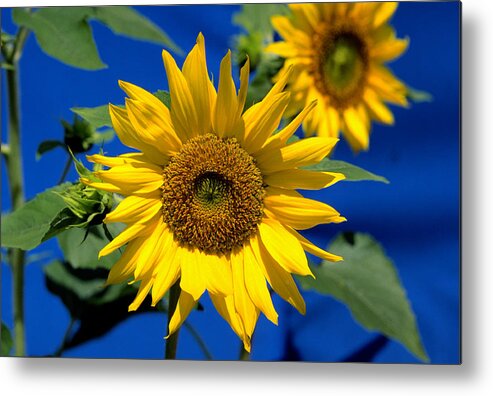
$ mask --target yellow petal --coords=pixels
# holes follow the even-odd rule
[[[103,165],[108,167],[112,167],[119,166],[127,164],[135,164],[138,166],[144,166],[148,163],[147,159],[143,153],[129,153],[125,154],[122,154],[117,157],[111,157],[105,156],[100,154],[86,155],[86,159],[91,162]]]
[[[373,25],[374,13],[376,9],[380,6],[378,2],[366,2],[364,3],[354,3],[352,8],[349,12],[349,16],[355,20],[359,21],[363,25]]]
[[[374,20],[373,27],[377,28],[388,21],[391,18],[395,12],[398,6],[398,2],[382,2],[379,7],[376,11],[374,16]]]
[[[406,97],[407,90],[405,85],[400,81],[384,66],[376,66],[372,66],[368,75],[368,83],[376,92],[380,98],[388,102],[405,107],[409,105]]]
[[[323,158],[327,156],[338,141],[336,138],[330,138],[314,137],[300,140],[277,150],[268,151],[264,152],[260,155],[256,156],[257,164],[263,174],[269,174],[283,170],[306,166],[320,162]]]
[[[179,247],[177,254],[177,258],[180,262],[181,268],[181,276],[180,285],[181,289],[188,293],[196,300],[197,302],[205,290],[206,286],[206,281],[205,281],[202,267],[202,263],[200,259],[200,252],[197,250],[192,250],[188,248]]]
[[[261,240],[266,249],[276,262],[287,271],[293,273],[301,275],[313,275],[308,265],[306,256],[298,240],[294,237],[276,220],[264,218],[258,227]]]
[[[377,45],[373,46],[370,52],[370,56],[374,61],[381,62],[385,62],[396,59],[404,53],[408,47],[409,43],[409,39],[394,39],[389,41],[385,41]]]
[[[139,289],[135,298],[128,308],[128,311],[136,311],[140,306],[147,295],[151,287],[153,282],[153,277],[149,276],[144,279],[141,282]]]
[[[141,102],[146,103],[154,108],[154,112],[160,114],[160,117],[166,118],[169,124],[170,117],[168,109],[156,96],[142,88],[130,83],[119,80],[119,85],[125,92],[130,98]]]
[[[127,191],[125,193],[121,188],[114,185],[110,183],[96,182],[95,182],[84,177],[80,177],[80,182],[97,189],[109,192],[119,193],[123,195],[128,195],[132,193]]]
[[[220,257],[214,254],[209,254],[202,252],[200,253],[201,269],[206,281],[206,288],[210,293],[226,295],[233,294],[233,282],[232,278],[231,265],[228,259],[224,256]]]
[[[145,237],[143,238],[137,238],[129,242],[120,258],[118,260],[112,267],[109,273],[106,285],[115,284],[122,282],[129,278],[134,271],[137,259],[142,248]]]
[[[305,49],[309,49],[311,44],[311,40],[307,34],[300,29],[296,29],[288,18],[283,16],[274,16],[271,18],[271,22],[274,28],[283,38],[285,40]]]
[[[170,233],[166,224],[162,221],[157,221],[153,232],[148,235],[143,248],[140,252],[138,261],[135,267],[134,276],[135,279],[145,278],[148,274],[153,275],[155,269],[158,265],[160,257],[164,249],[169,248],[169,237]]]
[[[251,339],[246,334],[244,329],[243,324],[239,316],[236,312],[234,302],[234,298],[232,295],[224,297],[220,295],[210,294],[210,296],[214,306],[220,315],[228,322],[235,333],[242,339],[245,349],[250,353],[251,345]]]
[[[340,216],[339,212],[327,204],[315,200],[304,198],[300,194],[293,190],[286,190],[270,187],[267,190],[267,195],[264,199],[265,209],[273,213],[276,219],[280,222],[295,229],[300,230],[311,228],[319,224],[334,223],[339,223],[346,220],[345,218]]]
[[[294,21],[296,25],[304,31],[311,35],[317,31],[321,21],[319,10],[315,4],[306,3],[302,4],[290,4],[289,6],[295,16]]]
[[[193,98],[187,82],[172,56],[164,49],[162,54],[169,85],[171,101],[171,118],[174,126],[179,136],[183,142],[198,135],[200,130],[199,120]]]
[[[98,154],[94,154],[92,155],[86,155],[86,159],[91,162],[103,165],[109,167],[120,166],[125,164],[125,159],[121,157],[109,157],[102,155]]]
[[[107,223],[121,222],[126,223],[132,223],[145,221],[152,217],[160,211],[162,206],[161,202],[159,198],[148,198],[136,196],[129,196],[119,203],[116,209],[106,215],[104,222]]]
[[[103,182],[110,183],[118,187],[128,195],[133,194],[146,194],[155,192],[159,192],[163,183],[162,170],[158,167],[148,164],[145,166],[135,166],[132,164],[124,164],[126,165],[114,167],[108,170],[94,172],[95,176],[103,181]]]
[[[282,41],[277,41],[279,42],[274,42],[270,44],[265,47],[265,52],[277,54],[281,57],[286,58],[290,58],[295,57],[299,55],[299,48],[291,43]],[[307,52],[309,51],[304,50]]]
[[[262,102],[267,103],[267,100],[271,99],[275,96],[283,92],[289,80],[293,75],[294,68],[291,65],[282,69],[278,74],[276,82],[266,95]]]
[[[373,90],[368,89],[365,90],[363,98],[367,106],[371,111],[373,116],[379,121],[385,124],[394,125],[394,118],[392,113],[385,104],[381,101]]]
[[[111,104],[109,106],[109,113],[116,133],[123,144],[141,151],[155,164],[163,165],[166,161],[166,158],[154,147],[138,139],[137,133],[130,121],[126,110]]]
[[[264,176],[264,182],[270,186],[279,187],[285,189],[294,189],[317,190],[328,187],[345,178],[344,174],[329,172],[324,172],[295,169],[291,169],[287,170],[281,171]]]
[[[177,280],[180,275],[180,262],[176,258],[176,253],[178,248],[174,242],[172,234],[168,229],[163,236],[164,239],[161,253],[157,259],[157,266],[155,267],[153,275],[155,279],[152,291],[152,306],[154,306],[162,299],[164,295]]]
[[[188,84],[189,89],[195,104],[198,120],[198,124],[200,129],[199,134],[211,133],[211,110],[212,106],[210,101],[209,88],[210,81],[207,69],[204,38],[201,32],[199,33],[196,44],[187,57],[183,66],[183,74]]]
[[[237,119],[240,119],[241,115],[242,115],[246,100],[248,88],[248,83],[250,71],[250,61],[248,57],[240,72],[240,88],[238,94],[238,106],[236,116]]]
[[[371,125],[371,121],[369,113],[369,109],[367,107],[364,103],[365,102],[360,102],[357,106],[356,108],[358,115],[368,131],[370,131]]]
[[[243,323],[245,333],[249,338],[253,334],[258,316],[258,310],[246,290],[244,274],[244,254],[242,249],[237,252],[231,252],[231,261],[234,292],[234,302],[236,311]]]
[[[291,122],[276,134],[270,137],[263,146],[261,151],[259,151],[259,154],[267,150],[270,150],[274,148],[279,148],[286,144],[289,138],[294,135],[294,134],[308,114],[314,109],[317,103],[316,101],[312,101],[309,105],[304,108]]]
[[[327,113],[327,117],[329,133],[329,136],[334,137],[338,137],[339,133],[340,125],[340,121],[339,123],[340,117],[339,112],[334,108],[330,106],[326,109]]]
[[[276,95],[261,102],[255,112],[251,112],[249,110],[257,106],[252,106],[245,114],[243,118],[245,122],[245,140],[243,146],[248,153],[254,153],[260,149],[265,144],[267,140],[277,128],[286,109],[289,101],[289,93],[284,92]]]
[[[182,324],[186,319],[196,304],[196,300],[189,294],[183,290],[181,290],[177,305],[169,324],[168,333],[167,338],[175,332]]]
[[[233,133],[234,128],[238,120],[237,115],[238,111],[238,99],[236,95],[236,88],[232,78],[231,55],[231,51],[228,51],[227,55],[222,59],[220,67],[219,83],[214,115],[214,131],[221,137],[226,137]]]
[[[269,283],[276,293],[298,310],[301,314],[305,314],[306,310],[306,306],[304,301],[298,290],[296,285],[291,275],[278,264],[267,251],[262,241],[255,237],[250,240],[253,251],[262,270],[264,275]]]
[[[140,236],[144,234],[149,225],[141,223],[137,223],[128,226],[118,235],[99,252],[99,258],[107,255],[124,245],[133,239]],[[158,221],[158,217],[153,219],[148,222],[151,223],[154,221]]]
[[[337,17],[341,19],[345,18],[347,14],[350,10],[350,7],[352,7],[352,5],[348,3],[337,3],[328,6],[332,6],[336,8],[334,12],[336,19]]]
[[[144,102],[141,102],[130,99],[126,99],[126,106],[129,119],[134,129],[139,135],[140,140],[154,147],[167,158],[174,155],[182,148],[182,143],[176,134],[170,122],[164,121],[164,118],[151,106]]]
[[[328,261],[335,262],[342,261],[343,259],[342,257],[331,253],[319,248],[293,229],[289,227],[285,228],[298,239],[304,250],[316,256]]]
[[[244,246],[244,279],[246,288],[250,297],[253,302],[265,315],[270,321],[277,325],[278,323],[278,315],[273,305],[272,301],[266,282],[265,278],[249,243]]]
[[[344,120],[346,127],[343,131],[346,138],[354,151],[357,152],[363,150],[367,150],[369,147],[369,132],[367,128],[354,107],[348,107],[344,112]]]

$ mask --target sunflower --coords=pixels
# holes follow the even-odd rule
[[[242,340],[246,350],[250,351],[251,339],[260,311],[276,325],[278,320],[268,285],[301,313],[305,313],[305,305],[291,274],[311,275],[305,251],[330,261],[340,261],[340,257],[318,248],[297,232],[322,223],[337,223],[345,220],[336,210],[324,203],[304,198],[294,189],[318,189],[327,187],[345,177],[339,173],[306,171],[303,167],[318,162],[330,152],[338,139],[327,137],[315,137],[291,143],[287,142],[315,104],[309,105],[290,123],[275,134],[291,95],[283,91],[290,72],[281,77],[262,101],[243,112],[249,77],[249,62],[241,68],[238,94],[232,77],[231,52],[222,59],[217,92],[208,76],[204,39],[201,33],[180,70],[170,54],[163,50],[163,58],[169,85],[171,104],[169,109],[156,97],[142,88],[123,81],[118,82],[128,96],[124,107],[110,105],[110,115],[117,135],[124,144],[139,151],[112,157],[97,154],[87,157],[90,161],[111,168],[94,173],[99,181],[82,178],[83,182],[99,189],[120,194],[125,197],[105,219],[105,223],[120,222],[127,224],[126,228],[99,252],[100,258],[126,245],[123,254],[110,270],[107,283],[112,284],[128,280],[141,283],[129,310],[136,310],[147,295],[151,294],[153,307],[177,281],[181,290],[176,309],[169,322],[168,335],[176,331],[206,290],[216,309]]]
[[[392,125],[394,121],[393,115],[385,102],[407,107],[406,86],[394,76],[384,64],[398,57],[408,48],[408,39],[397,39],[393,28],[387,23],[397,8],[398,2],[369,2],[367,3],[342,3],[290,4],[291,16],[274,16],[271,20],[273,26],[285,41],[281,41],[270,44],[265,50],[285,58],[285,63],[278,77],[284,74],[289,67],[294,69],[287,88],[292,94],[291,102],[286,112],[288,116],[296,114],[313,100],[317,100],[317,108],[303,120],[303,128],[307,136],[315,134],[324,137],[337,137],[340,130],[354,151],[368,150],[371,121],[375,120],[384,124]]]

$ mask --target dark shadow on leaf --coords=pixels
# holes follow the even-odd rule
[[[281,360],[284,361],[301,361],[303,360],[300,353],[299,354],[298,348],[294,345],[293,338],[291,331],[288,331],[286,335],[284,346],[284,353]]]
[[[78,324],[77,330],[65,340],[62,350],[66,350],[103,335],[120,323],[132,316],[146,312],[163,312],[164,308],[161,303],[156,307],[151,307],[151,299],[148,295],[137,312],[128,312],[128,307],[134,299],[138,289],[133,285],[124,284],[103,286],[109,272],[103,268],[89,269],[74,268],[68,263],[55,262],[45,268],[45,278],[47,289],[52,293],[60,298],[72,317]]]
[[[388,338],[380,334],[371,341],[342,360],[342,362],[354,362],[352,363],[361,362],[372,362],[375,357],[387,344],[389,340]]]

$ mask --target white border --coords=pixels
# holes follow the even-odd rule
[[[492,298],[493,264],[491,258],[491,233],[493,197],[491,186],[493,171],[491,162],[493,142],[493,124],[491,120],[491,99],[487,88],[493,88],[493,69],[491,40],[493,31],[491,20],[492,2],[481,0],[463,0],[463,230],[463,366],[412,366],[400,365],[279,363],[193,362],[172,362],[117,360],[33,359],[0,358],[0,394],[21,394],[76,395],[132,395],[151,394],[160,395],[191,394],[240,395],[253,393],[278,395],[318,393],[340,395],[352,394],[377,395],[409,395],[413,394],[478,395],[487,394],[492,384],[493,332]],[[121,4],[164,4],[172,2],[159,0],[133,1],[52,1],[2,0],[1,7],[15,6]],[[180,4],[196,4],[200,2],[181,0]],[[216,1],[213,3],[239,3],[239,1]]]

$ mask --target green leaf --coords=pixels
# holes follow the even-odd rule
[[[307,290],[314,290],[326,295],[330,295],[347,305],[356,321],[369,330],[377,331],[400,342],[412,353],[424,362],[429,360],[421,342],[414,314],[399,279],[395,268],[390,260],[385,254],[381,246],[368,234],[357,233],[341,235],[329,246],[328,250],[343,257],[345,261],[338,263],[323,261],[320,266],[312,268],[316,279],[305,277],[300,279],[301,286]]]
[[[233,16],[233,23],[242,27],[246,33],[237,35],[234,38],[236,51],[234,51],[236,62],[242,66],[248,57],[250,61],[250,68],[251,72],[261,68],[263,63],[264,71],[256,75],[252,83],[257,86],[266,84],[263,82],[259,82],[260,78],[265,79],[269,76],[265,72],[265,65],[270,66],[270,61],[274,55],[265,53],[264,47],[274,39],[274,31],[271,22],[272,15],[287,15],[289,11],[288,7],[284,4],[244,4],[240,11]],[[264,98],[260,95],[265,89],[254,96],[256,98]],[[248,100],[246,105],[251,105],[252,101]],[[270,83],[270,79],[266,82]]]
[[[336,160],[332,160],[328,158],[324,158],[322,161],[317,164],[305,167],[303,168],[309,170],[329,172],[335,172],[344,174],[346,177],[345,181],[373,181],[382,182],[388,184],[389,182],[385,177],[377,175],[364,169],[348,163],[343,161]]]
[[[1,345],[0,352],[0,356],[9,356],[11,350],[13,346],[13,340],[9,329],[2,321],[1,323],[1,334],[0,341]]]
[[[44,52],[53,57],[66,64],[83,69],[94,70],[105,68],[106,66],[100,59],[93,37],[91,28],[88,22],[88,17],[92,12],[91,8],[87,7],[49,7],[33,12],[28,12],[20,8],[13,8],[13,19],[16,24],[27,27],[34,32],[38,43]]]
[[[75,269],[67,263],[56,261],[44,267],[46,286],[49,291],[60,298],[68,310],[73,320],[79,321],[79,325],[76,332],[64,343],[62,350],[66,350],[103,335],[121,322],[134,315],[145,312],[163,312],[161,303],[157,308],[151,307],[149,295],[143,303],[141,307],[137,312],[128,312],[128,307],[135,297],[137,292],[137,285],[129,285],[124,283],[116,285],[104,286],[109,271],[102,269]]]
[[[412,88],[409,86],[406,87],[407,92],[406,95],[408,99],[416,103],[427,102],[431,102],[433,101],[433,97],[430,93]]]
[[[95,107],[75,107],[70,109],[70,110],[84,119],[95,129],[98,129],[104,127],[113,127],[109,111],[109,105],[103,105]],[[159,90],[153,93],[159,100],[169,108],[171,104],[171,100],[169,92],[163,90]],[[108,133],[106,137],[110,137],[109,133],[113,134],[113,129],[111,132],[107,131],[101,133],[104,134]],[[109,139],[105,139],[106,141]]]
[[[270,19],[274,15],[287,15],[289,11],[288,7],[284,4],[243,4],[240,12],[236,13],[233,17],[233,23],[242,27],[249,33],[258,32],[264,36],[268,36],[272,35],[273,30]]]
[[[159,90],[153,93],[162,103],[166,105],[166,107],[170,108],[171,104],[171,98],[169,92],[163,90]]]
[[[63,252],[65,259],[75,268],[93,269],[100,268],[110,269],[111,267],[121,255],[118,250],[107,256],[98,259],[99,251],[110,242],[106,237],[102,225],[89,227],[89,230],[78,228],[71,228],[62,233],[58,237],[59,245]],[[123,224],[108,224],[107,227],[113,237],[121,232],[123,228]]]
[[[111,118],[109,112],[109,105],[101,105],[101,106],[90,108],[71,108],[70,110],[78,115],[84,119],[92,125],[94,129],[98,129],[102,127],[112,127]]]
[[[64,147],[66,147],[64,143],[60,141],[54,140],[47,140],[42,142],[41,142],[38,147],[36,154],[36,159],[39,160],[43,154],[52,150],[58,147],[66,148]]]
[[[29,12],[21,8],[13,8],[13,20],[17,25],[26,27],[33,31],[39,45],[45,53],[68,65],[89,70],[97,70],[107,67],[100,58],[93,36],[89,20],[94,19],[105,25],[115,33],[136,39],[149,41],[164,45],[176,52],[182,52],[161,29],[148,19],[131,8],[123,6],[115,7],[55,7],[43,8],[33,12]]]
[[[181,51],[171,39],[156,25],[151,21],[130,7],[124,6],[115,6],[111,7],[94,7],[93,17],[103,23],[115,33],[133,38],[157,43],[165,46],[176,52],[181,53]]]
[[[59,261],[55,261],[50,264],[45,266],[43,269],[46,277],[54,283],[64,286],[77,296],[80,299],[87,299],[94,296],[103,291],[105,281],[103,277],[76,276],[77,272],[71,271],[68,265]],[[86,272],[86,274],[93,275],[93,272]],[[81,271],[77,274],[83,275],[85,273]]]
[[[52,222],[57,216],[66,206],[64,200],[54,192],[60,192],[69,188],[72,183],[66,183],[47,190],[41,193],[14,212],[1,217],[1,246],[11,248],[19,248],[24,250],[28,250],[32,249],[62,230],[52,229]]]
[[[94,144],[100,144],[107,143],[112,141],[115,135],[115,131],[112,129],[108,129],[102,132],[95,132],[93,135],[92,140]]]

